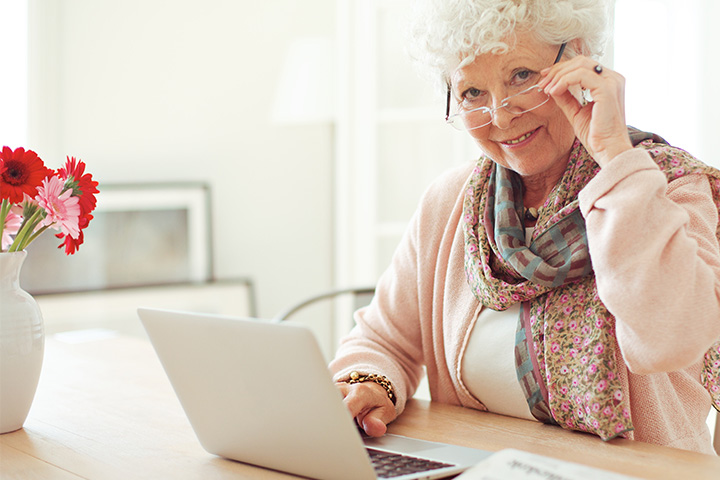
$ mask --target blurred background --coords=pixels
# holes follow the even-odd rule
[[[133,307],[140,303],[174,308],[202,309],[269,318],[303,298],[332,288],[373,284],[387,264],[424,188],[440,172],[458,163],[472,161],[479,153],[462,134],[443,124],[444,98],[416,74],[404,52],[402,20],[411,0],[265,0],[0,0],[0,144],[35,150],[51,169],[61,167],[67,155],[81,158],[100,185],[98,216],[86,231],[86,243],[73,258],[56,251],[53,235],[34,246],[23,273],[32,291],[43,301],[48,332],[93,326],[112,316],[112,328],[136,328]],[[720,158],[711,145],[720,124],[720,68],[717,57],[720,35],[713,21],[720,17],[720,2],[712,0],[616,0],[615,35],[602,62],[627,76],[627,123],[657,133],[712,165],[720,166]],[[311,325],[328,355],[349,321],[348,316],[329,321],[313,313],[301,320]]]

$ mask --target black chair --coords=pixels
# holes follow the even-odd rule
[[[283,321],[288,320],[297,313],[312,305],[314,305],[322,301],[328,301],[336,299],[340,297],[349,296],[352,301],[353,311],[369,304],[375,291],[375,286],[360,286],[358,287],[353,287],[334,289],[314,295],[299,302],[282,311],[274,317],[274,321]]]

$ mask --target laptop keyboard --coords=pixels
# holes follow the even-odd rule
[[[425,459],[367,448],[371,460],[376,473],[379,478],[392,478],[400,476],[419,472],[439,469],[452,466],[452,465]]]

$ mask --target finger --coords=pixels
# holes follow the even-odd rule
[[[572,121],[580,111],[583,107],[578,101],[575,95],[573,95],[568,89],[560,94],[552,97],[556,103],[560,108],[568,120],[572,122]]]
[[[392,420],[386,420],[387,417],[384,413],[382,407],[371,411],[366,414],[359,423],[368,436],[379,437],[385,434],[387,430],[387,425]]]
[[[392,404],[387,395],[386,391],[380,385],[370,382],[366,383],[347,384],[347,393],[344,398],[344,403],[354,418],[363,415],[372,409],[379,407],[384,406],[386,401]]]
[[[555,74],[552,78],[548,80],[544,88],[545,92],[554,96],[561,94],[563,90],[567,89],[580,88],[589,92],[592,97],[593,101],[608,101],[614,104],[619,103],[619,110],[624,114],[624,95],[625,81],[624,77],[616,72],[610,70],[604,69],[602,74],[597,74],[594,69],[593,62],[579,68],[570,69],[566,69]]]
[[[586,57],[578,56],[566,61],[562,61],[544,69],[540,72],[543,78],[538,83],[539,86],[543,88],[545,87],[556,78],[571,70],[584,67],[589,68],[590,61]]]
[[[539,84],[548,94],[552,89],[562,88],[558,86],[564,84],[564,88],[572,84],[580,84],[584,89],[595,88],[602,85],[602,81],[612,78],[616,72],[607,69],[603,69],[602,73],[598,74],[594,69],[596,65],[598,65],[596,61],[585,57],[576,57],[568,61],[562,62],[542,71],[544,77]]]
[[[589,69],[582,68],[578,69],[569,70],[555,76],[544,88],[545,92],[553,96],[561,94],[564,90],[568,90],[573,86],[578,86],[583,89],[589,89],[594,98],[596,93],[600,91],[602,87],[608,85],[607,81]]]
[[[570,91],[577,98],[581,108],[585,107],[587,112],[593,111],[593,119],[596,124],[598,120],[604,123],[609,122],[604,128],[616,123],[624,128],[624,78],[615,72],[605,69],[599,75],[594,69],[596,63],[588,58],[580,61],[570,61],[549,73],[544,79],[544,91],[553,97],[572,122],[578,113],[578,108],[568,101],[566,92]],[[588,92],[593,102],[601,105],[597,111],[580,96],[578,88]]]
[[[579,103],[579,108],[584,108],[588,113],[592,112],[593,125],[604,130],[616,130],[620,133],[625,132],[624,97],[624,78],[618,74],[616,78],[602,78],[592,71],[575,70],[566,73],[561,79],[556,79],[545,87],[547,93],[553,97],[571,121],[578,113],[578,107],[573,106],[568,100],[567,91],[573,92],[573,88],[580,87],[587,90],[592,98],[592,104],[588,105],[583,101]]]
[[[385,434],[387,430],[387,425],[395,419],[396,413],[394,406],[390,401],[389,404],[367,410],[360,413],[355,419],[358,425],[370,436],[379,437]]]
[[[350,385],[346,382],[336,382],[335,385],[341,393],[344,399],[348,394]]]
[[[395,406],[388,397],[386,392],[383,387],[374,383],[364,383],[360,384],[347,385],[344,389],[348,392],[345,396],[344,401],[353,418],[355,418],[359,426],[363,428],[368,435],[375,436],[382,436],[386,431],[386,425],[392,421],[396,416]]]
[[[374,401],[370,398],[358,394],[357,389],[350,387],[344,398],[344,402],[346,407],[349,411],[353,418],[363,415],[372,408],[376,406]]]

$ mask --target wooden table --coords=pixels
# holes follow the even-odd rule
[[[149,342],[141,338],[117,337],[72,344],[48,338],[43,371],[33,406],[23,429],[0,436],[0,478],[5,479],[182,479],[279,479],[296,477],[220,458],[205,452],[197,441]],[[553,426],[419,400],[411,400],[406,411],[390,428],[390,432],[495,451],[511,447],[644,478],[661,479],[720,479],[720,457],[618,439],[606,443],[591,435],[566,431]]]

